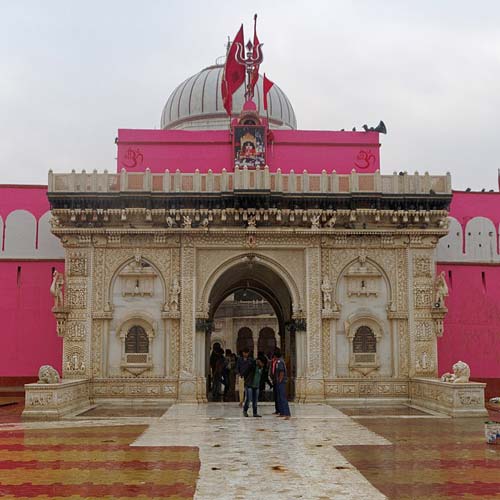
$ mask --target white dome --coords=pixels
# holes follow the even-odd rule
[[[210,130],[228,129],[229,125],[229,119],[222,104],[221,83],[223,72],[223,65],[215,65],[206,68],[184,81],[173,91],[164,107],[161,118],[161,129]],[[268,106],[270,127],[274,129],[296,129],[296,120],[294,111],[290,102],[282,90],[275,83],[268,95]],[[266,112],[263,108],[263,79],[260,74],[255,90],[254,101],[261,116],[265,118]],[[233,96],[233,115],[237,116],[243,107],[244,99],[244,87],[243,84]]]

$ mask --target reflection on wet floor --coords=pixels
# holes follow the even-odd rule
[[[116,405],[105,405],[99,406],[79,414],[78,417],[91,418],[109,418],[132,417],[161,417],[171,405],[167,403],[166,405],[150,406],[130,406],[126,405],[122,406]]]
[[[405,405],[384,406],[353,406],[352,407],[336,406],[335,407],[347,415],[356,417],[357,416],[413,416],[422,415],[420,416],[430,415],[430,413]]]
[[[21,422],[23,399],[18,397],[14,403],[0,407],[0,498],[66,499],[157,499],[218,498],[297,498],[374,499],[378,498],[427,500],[453,498],[484,500],[500,498],[500,446],[486,445],[484,435],[484,418],[453,419],[432,416],[406,406],[333,408],[327,405],[292,405],[292,420],[284,421],[272,416],[273,405],[262,404],[263,419],[243,418],[237,404],[175,405],[160,418],[151,416],[152,408],[144,407],[145,416],[135,414],[128,420],[114,417],[116,409],[106,405],[86,413],[85,418],[58,422]],[[260,477],[253,488],[248,488],[248,476]],[[128,406],[121,409],[127,412],[141,407]]]
[[[336,447],[350,463],[355,467],[380,491],[390,499],[407,500],[461,498],[481,500],[500,498],[500,446],[493,446],[485,443],[483,418],[429,419],[416,418],[396,419],[383,419],[361,418],[356,421],[392,442],[391,446],[342,446]]]

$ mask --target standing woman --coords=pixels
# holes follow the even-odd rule
[[[281,355],[281,351],[277,347],[274,353],[274,358],[278,360],[276,361],[275,374],[275,383],[277,386],[277,393],[279,416],[287,420],[290,419],[291,415],[286,395],[286,366],[284,361]]]

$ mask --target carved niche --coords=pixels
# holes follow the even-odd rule
[[[119,277],[121,284],[121,288],[122,296],[138,296],[142,297],[147,296],[153,296],[154,292],[154,280],[156,276],[156,273],[148,263],[136,255],[133,261],[129,264],[120,272]]]
[[[345,277],[347,284],[347,294],[349,297],[354,296],[361,297],[363,296],[368,297],[372,296],[376,297],[380,292],[380,287],[382,276],[379,270],[365,259],[361,257],[354,264],[350,266],[345,275]]]

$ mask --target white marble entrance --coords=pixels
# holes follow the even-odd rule
[[[175,404],[158,421],[154,422],[131,446],[197,446],[200,450],[201,469],[195,499],[245,499],[255,498],[288,499],[366,499],[375,500],[386,498],[363,477],[336,449],[336,445],[390,445],[389,441],[369,430],[338,410],[324,404],[291,405],[293,419],[286,421],[273,416],[274,404],[258,405],[263,418],[243,417],[237,403],[210,403],[206,405],[188,404]]]

